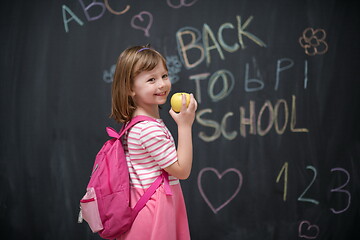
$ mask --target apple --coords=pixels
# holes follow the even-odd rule
[[[174,93],[172,96],[170,101],[172,109],[176,112],[180,112],[182,105],[182,95],[185,95],[186,97],[186,106],[187,108],[190,102],[190,94],[184,92],[180,92],[178,93]]]

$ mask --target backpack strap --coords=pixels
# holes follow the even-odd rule
[[[153,118],[146,116],[142,115],[138,115],[133,118],[126,124],[125,123],[119,133],[120,137],[127,131],[132,127],[139,122],[144,121],[152,121],[156,122],[157,121]]]
[[[120,131],[118,132],[114,129],[110,127],[106,127],[106,130],[109,136],[115,138],[119,139],[122,135],[132,127],[139,122],[144,121],[156,121],[155,119],[147,116],[142,115],[138,115],[131,119],[131,121],[123,125]]]
[[[168,178],[168,174],[167,172],[163,170],[161,175],[158,176],[158,177],[152,184],[145,192],[138,201],[134,208],[133,209],[133,217],[135,218],[140,211],[145,206],[147,202],[155,192],[160,185],[164,182],[164,187],[166,194],[166,195],[171,196],[172,194],[170,187]]]

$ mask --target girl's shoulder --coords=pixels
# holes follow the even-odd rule
[[[140,122],[135,125],[136,126],[139,128],[143,129],[154,127],[161,127],[165,126],[165,125],[162,119],[154,119],[153,121],[149,120],[145,120]]]
[[[157,121],[144,121],[140,122],[133,127],[132,129],[132,133],[137,135],[141,138],[146,136],[152,138],[163,137],[167,138],[171,138],[171,134],[170,132],[164,123],[162,119],[154,119]]]
[[[156,131],[160,130],[164,131],[167,129],[162,119],[154,119],[155,121],[148,120],[142,121],[133,126],[131,130],[133,132],[141,133],[146,132]]]

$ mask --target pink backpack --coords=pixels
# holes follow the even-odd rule
[[[167,195],[171,195],[167,173],[164,171],[147,190],[137,203],[133,210],[130,206],[130,188],[129,173],[125,155],[121,140],[121,136],[128,130],[137,123],[141,121],[155,121],[154,119],[144,116],[136,116],[127,124],[124,125],[118,134],[114,129],[107,127],[106,129],[109,136],[114,138],[105,143],[97,155],[95,161],[90,180],[87,186],[87,192],[80,201],[79,223],[83,219],[87,222],[93,232],[98,232],[101,237],[107,239],[114,239],[129,230],[138,213],[146,204],[156,190],[163,182]]]

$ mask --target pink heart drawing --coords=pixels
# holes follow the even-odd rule
[[[298,232],[299,230],[299,237],[309,239],[314,239],[318,236],[320,231],[318,226],[314,224],[315,225],[311,225],[309,221],[303,220],[299,225]],[[304,228],[303,226],[304,224]]]
[[[137,15],[133,16],[132,20],[131,21],[131,26],[136,29],[142,30],[145,32],[145,36],[149,37],[150,36],[149,31],[152,25],[153,19],[153,17],[151,13],[146,11],[142,11]],[[146,18],[142,17],[146,15],[148,19],[148,21],[146,24]],[[137,20],[138,20],[136,23],[134,22]]]
[[[198,187],[201,195],[205,201],[212,211],[216,214],[223,208],[233,200],[240,190],[242,185],[243,179],[242,175],[240,171],[234,168],[230,168],[226,170],[222,173],[220,174],[217,169],[208,167],[201,170],[198,176]],[[213,171],[217,176],[219,180],[225,175],[230,172],[234,172],[238,175],[239,179],[238,185],[236,189],[230,198],[228,199],[222,204],[219,207],[215,208],[209,200],[207,196],[205,194],[202,187],[201,180],[203,173],[209,171]]]

